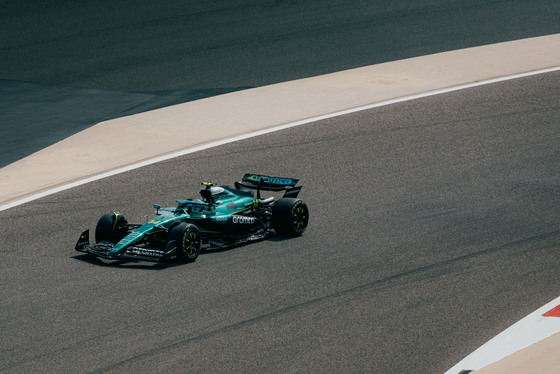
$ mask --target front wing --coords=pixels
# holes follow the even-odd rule
[[[128,246],[117,252],[112,251],[114,247],[114,244],[109,242],[101,242],[91,246],[89,239],[89,230],[85,230],[81,235],[75,247],[75,251],[91,254],[101,258],[112,259],[133,259],[151,261],[170,261],[177,258],[176,250],[177,248],[175,241],[170,241],[164,249],[149,248],[144,246]]]

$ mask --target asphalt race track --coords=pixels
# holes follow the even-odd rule
[[[560,226],[560,135],[558,131],[560,73],[556,72],[459,91],[361,112],[234,143],[146,167],[65,191],[0,213],[1,344],[0,372],[321,372],[442,373],[497,333],[558,295]],[[232,184],[247,171],[299,178],[304,186],[301,195],[311,209],[310,229],[300,238],[285,240],[275,238],[232,250],[204,254],[193,264],[156,264],[141,262],[106,263],[72,251],[81,230],[94,227],[99,216],[117,208],[132,222],[143,222],[153,203],[169,206],[178,198],[195,197],[202,181]]]
[[[220,147],[109,178],[2,212],[3,277],[2,282],[3,372],[31,371],[136,372],[172,371],[217,372],[325,371],[330,372],[441,373],[486,340],[542,304],[557,296],[560,190],[557,86],[560,82],[560,74],[553,73],[427,98],[337,118]],[[82,229],[94,226],[98,216],[117,207],[132,221],[142,221],[154,202],[172,206],[176,198],[193,197],[203,179],[228,184],[247,171],[302,177],[304,197],[311,209],[311,225],[300,239],[266,241],[233,250],[202,255],[194,264],[171,266],[136,263],[110,264],[91,259],[70,250]]]
[[[117,2],[76,0],[70,4],[62,0],[45,2],[4,3],[2,17],[3,29],[0,67],[2,78],[43,84],[120,91],[152,91],[192,89],[238,88],[263,85],[421,55],[555,33],[559,32],[557,18],[560,6],[552,0],[468,1],[426,0],[412,3],[405,0],[374,2],[359,0],[328,0],[319,2],[287,0],[191,1],[163,0],[158,2],[125,0]]]

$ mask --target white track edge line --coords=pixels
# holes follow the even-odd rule
[[[484,80],[430,91],[423,93],[406,96],[357,107],[301,120],[261,130],[254,131],[249,133],[209,143],[204,145],[192,147],[184,150],[157,157],[90,177],[73,182],[54,188],[5,204],[0,206],[0,212],[35,200],[44,197],[66,190],[92,182],[159,162],[230,143],[298,126],[309,123],[379,107],[451,92],[474,87],[546,73],[552,72],[560,70],[560,66],[548,68],[517,74]]]

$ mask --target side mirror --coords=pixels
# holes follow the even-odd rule
[[[153,206],[156,210],[156,215],[159,215],[159,211],[162,207],[158,204],[154,204],[154,206]]]

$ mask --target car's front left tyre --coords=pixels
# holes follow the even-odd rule
[[[117,212],[112,213],[103,215],[99,220],[96,227],[95,234],[95,239],[97,243],[104,241],[109,242],[115,244],[124,237],[127,233],[127,220],[121,213]]]
[[[185,262],[192,262],[196,260],[201,250],[201,236],[199,230],[195,225],[186,223],[180,223],[169,230],[168,238],[168,242],[175,241],[176,246],[177,260]]]

